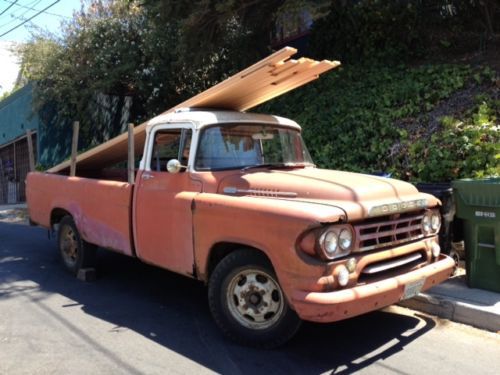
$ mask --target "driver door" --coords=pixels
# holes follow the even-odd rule
[[[190,159],[192,132],[190,125],[174,127],[170,125],[154,130],[149,138],[149,144],[145,167],[138,177],[135,198],[135,242],[137,255],[142,261],[183,274],[192,275],[194,262],[193,249],[192,216],[191,205],[195,195],[201,191],[201,183],[192,180],[188,171],[184,168],[178,173],[168,173],[167,168],[167,162],[172,159],[177,159],[186,167]]]

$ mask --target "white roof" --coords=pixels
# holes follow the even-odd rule
[[[208,125],[212,125],[218,123],[256,123],[275,124],[300,129],[300,126],[295,122],[289,119],[277,116],[254,113],[249,113],[234,111],[207,110],[191,109],[187,108],[160,115],[147,122],[147,130],[149,133],[150,128],[159,124],[186,122],[191,122],[198,129]]]

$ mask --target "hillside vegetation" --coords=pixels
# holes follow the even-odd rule
[[[485,24],[478,15],[479,2],[454,0],[444,7],[442,2],[365,0],[344,5],[333,1],[330,13],[315,24],[312,30],[310,52],[316,58],[341,59],[343,67],[323,77],[317,82],[265,105],[258,110],[294,118],[303,126],[305,139],[318,166],[322,167],[367,172],[389,172],[396,177],[412,181],[447,181],[458,178],[500,175],[500,40],[498,30],[481,28]],[[498,15],[500,9],[491,1],[489,19]]]
[[[320,167],[365,172],[390,172],[393,176],[414,181],[445,181],[462,177],[480,177],[500,174],[500,87],[496,72],[487,67],[474,67],[458,64],[423,64],[418,66],[399,65],[390,67],[382,65],[346,66],[323,77],[315,83],[262,106],[259,111],[273,113],[296,119],[303,127],[304,135],[314,160]]]

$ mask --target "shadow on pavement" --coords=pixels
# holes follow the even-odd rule
[[[129,329],[216,372],[223,373],[320,373],[324,372],[349,373],[359,370],[379,360],[389,357],[402,350],[409,343],[435,327],[433,320],[380,311],[334,324],[322,324],[304,323],[295,338],[285,346],[276,350],[264,351],[238,346],[222,337],[210,315],[204,286],[199,282],[141,263],[137,260],[102,250],[98,258],[98,281],[87,283],[78,280],[65,271],[60,263],[55,241],[47,239],[47,232],[39,228],[0,223],[0,302],[17,293],[28,292],[30,288],[36,288],[45,293],[58,293],[76,302],[61,307],[66,308],[81,307],[85,313],[113,324],[114,330]],[[97,342],[85,334],[84,329],[64,320],[64,314],[52,312],[53,317],[60,320],[67,329],[98,346]],[[102,353],[114,361],[119,361],[111,348],[102,348]]]

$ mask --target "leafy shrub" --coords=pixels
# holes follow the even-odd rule
[[[357,1],[332,1],[330,10],[326,16],[316,21],[312,28],[310,48],[313,55],[320,58],[329,57],[352,63],[375,59],[399,62],[434,54],[449,49],[459,49],[464,46],[466,50],[480,48],[486,34],[493,33],[492,29],[488,31],[487,25],[493,26],[494,6],[482,0],[439,0],[435,1],[415,0],[361,0]]]
[[[464,116],[462,120],[448,116],[441,118],[442,130],[434,134],[428,139],[420,139],[408,145],[411,173],[422,180],[431,181],[445,181],[463,177],[479,178],[500,173],[500,128],[498,120],[500,113],[500,101],[492,101],[486,102],[484,101]]]
[[[312,156],[319,167],[365,172],[387,171],[400,178],[412,180],[441,181],[457,177],[476,176],[498,173],[498,156],[498,128],[499,108],[498,101],[488,101],[460,114],[462,123],[446,118],[435,126],[430,125],[434,117],[446,115],[446,99],[469,86],[479,87],[474,76],[480,80],[486,79],[486,84],[491,86],[491,69],[478,73],[469,67],[462,65],[427,65],[416,67],[401,65],[393,67],[372,64],[341,68],[310,85],[259,107],[260,111],[279,114],[297,120],[303,127],[303,134]]]
[[[392,0],[388,1],[372,0],[349,1],[344,4],[337,2],[332,2],[332,7],[328,15],[314,23],[311,38],[311,51],[317,56],[326,56],[338,58],[345,62],[355,62],[366,59],[372,60],[379,57],[399,59],[420,54],[426,34],[423,27],[423,19],[420,7],[421,2],[416,0],[404,1]]]

